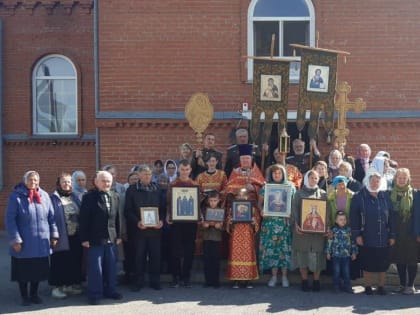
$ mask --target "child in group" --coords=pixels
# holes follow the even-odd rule
[[[339,210],[336,214],[335,225],[332,229],[332,237],[327,240],[325,249],[328,260],[332,260],[333,270],[333,277],[334,291],[338,293],[341,288],[344,292],[353,293],[350,281],[350,264],[351,260],[355,260],[358,252],[358,248],[351,238],[351,229],[347,224],[347,220],[345,212]],[[341,278],[343,281],[343,286],[340,285]]]
[[[222,216],[219,221],[206,221],[206,213],[208,208],[215,209],[220,207],[220,193],[215,190],[212,191],[208,192],[206,206],[202,209],[203,221],[202,225],[203,227],[203,250],[204,270],[205,282],[204,287],[209,287],[220,288],[220,257],[222,234],[224,216]]]

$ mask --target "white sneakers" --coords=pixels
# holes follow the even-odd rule
[[[399,285],[393,292],[402,294],[407,295],[412,295],[416,293],[416,290],[414,286],[408,287],[410,286],[404,287],[406,286]]]
[[[277,283],[277,276],[272,276],[268,283],[268,286],[271,287],[275,287]]]
[[[289,287],[289,281],[287,277],[288,276],[282,276],[282,287]]]
[[[62,290],[63,290],[64,293],[73,295],[77,295],[82,293],[82,287],[79,285],[72,285],[68,286],[64,286]]]
[[[415,290],[414,286],[410,287],[406,287],[403,291],[402,293],[405,295],[411,295],[415,294],[416,290]]]
[[[83,291],[81,286],[79,285],[70,285],[72,286],[68,286],[54,287],[51,294],[53,296],[52,297],[60,299],[65,298],[69,295],[77,295],[82,293]]]
[[[55,287],[52,291],[51,295],[52,295],[53,298],[62,299],[67,297],[67,294],[64,292],[62,287]]]
[[[269,281],[267,285],[270,287],[275,287],[277,283],[277,276],[272,276]],[[289,282],[287,276],[282,276],[281,283],[282,283],[282,287],[289,287]]]

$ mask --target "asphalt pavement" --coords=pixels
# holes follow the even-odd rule
[[[321,292],[301,292],[299,285],[300,281],[297,273],[291,273],[290,278],[291,286],[287,288],[278,287],[270,288],[266,285],[270,275],[263,275],[261,279],[255,283],[254,289],[231,289],[231,282],[223,281],[222,287],[218,289],[202,287],[202,278],[200,262],[196,261],[192,288],[169,288],[170,276],[163,276],[162,291],[157,291],[147,288],[143,289],[139,292],[131,292],[129,287],[119,285],[119,291],[124,295],[121,301],[105,300],[99,305],[88,305],[85,295],[71,296],[62,300],[58,300],[51,297],[51,289],[46,282],[41,283],[39,292],[44,303],[40,305],[21,306],[17,285],[10,281],[10,259],[7,248],[8,244],[5,232],[0,232],[0,314],[46,314],[51,315],[72,314],[120,314],[181,314],[185,315],[196,314],[230,314],[234,315],[249,314],[318,314],[322,315],[371,314],[399,314],[420,315],[420,292],[410,296],[393,293],[383,296],[378,295],[366,296],[363,292],[362,281],[353,282],[355,294],[341,293],[336,293],[332,291],[331,281],[327,276],[321,277]],[[391,292],[396,286],[396,275],[392,270],[387,274],[388,282],[387,290]],[[420,289],[420,276],[417,280]]]

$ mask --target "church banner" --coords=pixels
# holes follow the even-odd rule
[[[315,139],[318,132],[318,123],[321,110],[324,114],[325,129],[328,133],[332,132],[334,116],[334,101],[336,84],[338,52],[333,51],[329,51],[325,49],[320,49],[302,46],[300,46],[301,52],[301,66],[299,90],[299,100],[297,114],[297,126],[300,133],[305,125],[306,110],[310,110],[310,120],[308,130],[309,139]]]
[[[278,112],[278,126],[280,131],[286,126],[287,120],[288,89],[289,87],[289,71],[290,65],[289,61],[264,59],[260,59],[254,58],[253,90],[253,103],[252,110],[251,133],[253,143],[259,136],[260,125],[259,125],[261,113],[265,112],[265,118],[264,122],[263,133],[260,138],[262,143],[266,143],[270,137],[274,114]]]

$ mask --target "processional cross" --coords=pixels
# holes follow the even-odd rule
[[[346,82],[338,82],[336,87],[335,104],[335,109],[338,113],[337,127],[334,132],[338,146],[339,151],[343,153],[346,143],[346,136],[349,136],[350,130],[346,128],[346,116],[348,111],[352,110],[355,112],[360,112],[366,109],[366,104],[362,98],[356,98],[354,102],[348,100],[348,95],[351,91],[351,86]]]

